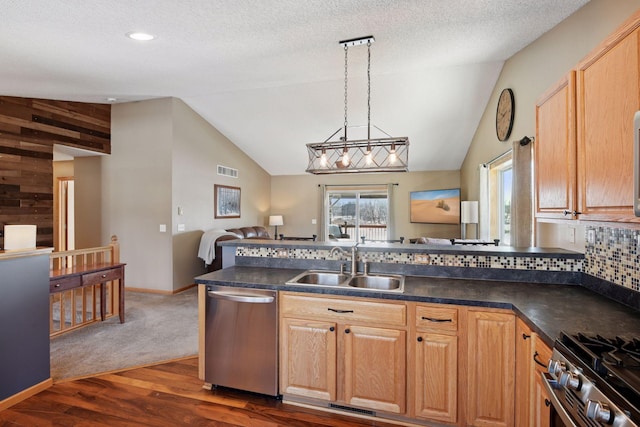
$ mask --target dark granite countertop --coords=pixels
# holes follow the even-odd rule
[[[402,294],[346,288],[328,288],[309,285],[285,285],[285,282],[305,270],[291,269],[235,266],[196,277],[195,283],[281,290],[399,300],[511,309],[521,318],[551,346],[561,330],[607,336],[640,337],[640,312],[632,309],[578,285],[525,283],[517,282],[407,276],[405,280],[405,290]]]
[[[496,246],[444,245],[385,243],[374,243],[358,244],[358,251],[369,252],[430,253],[437,254],[473,255],[494,256],[542,257],[551,258],[584,259],[583,253],[557,248],[524,247]],[[227,246],[236,247],[240,246],[249,247],[295,248],[306,249],[330,249],[336,246],[351,248],[356,243],[339,241],[321,242],[272,240],[256,239],[238,239],[218,242],[218,246]]]

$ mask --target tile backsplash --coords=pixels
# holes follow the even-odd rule
[[[586,231],[585,259],[584,272],[591,275],[635,291],[640,292],[640,230],[587,226]]]
[[[358,250],[358,261],[364,261],[395,264],[422,265],[449,267],[487,268],[509,270],[529,270],[571,272],[583,272],[583,259],[525,256],[500,255],[438,254],[428,254],[426,259],[420,259],[424,254],[412,252],[378,251],[367,251],[365,247]],[[286,249],[273,247],[246,247],[238,246],[236,250],[236,256],[246,257],[279,258],[315,260],[339,260],[348,261],[350,256],[332,256],[329,249],[290,248]]]

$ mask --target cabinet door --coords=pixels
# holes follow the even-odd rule
[[[515,318],[513,314],[469,310],[467,319],[468,357],[468,424],[475,426],[498,427],[496,426],[514,426],[514,405],[515,345],[514,341],[515,331]]]
[[[551,427],[551,420],[550,401],[548,397],[548,394],[543,384],[539,373],[538,373],[535,380],[533,416],[533,423],[534,427]]]
[[[311,321],[288,318],[282,318],[280,333],[280,391],[284,394],[289,394],[332,401],[336,400],[336,324],[331,322]]]
[[[640,107],[640,92],[639,31],[636,30],[625,36],[623,30],[606,40],[597,51],[579,64],[577,70],[577,99],[578,111],[577,120],[579,205],[580,219],[594,220],[627,221],[637,220],[633,214],[633,116]]]
[[[400,414],[405,412],[406,388],[406,331],[358,326],[352,326],[346,325],[342,333],[344,340],[344,386],[345,401],[350,404],[366,408]]]
[[[515,340],[516,350],[515,399],[515,425],[524,427],[530,425],[530,412],[532,388],[532,357],[533,353],[532,338],[532,333],[529,327],[521,320],[517,318],[516,325],[516,333]]]
[[[455,424],[457,420],[457,394],[458,372],[458,337],[454,335],[446,335],[431,333],[417,333],[415,345],[415,388],[414,393],[416,417]]]
[[[549,427],[551,423],[551,412],[550,403],[547,392],[542,382],[541,374],[547,372],[547,368],[543,365],[547,365],[552,353],[552,349],[540,339],[538,335],[534,334],[533,339],[532,373],[533,376],[531,380],[534,386],[533,394],[532,417],[533,425],[537,427]]]
[[[575,110],[575,72],[572,71],[553,87],[540,97],[536,104],[536,139],[534,145],[535,152],[536,214],[537,218],[561,218],[572,219],[571,214],[564,213],[576,211],[576,159]]]

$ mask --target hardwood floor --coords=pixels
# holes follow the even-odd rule
[[[55,384],[50,388],[10,408],[0,412],[0,426],[110,426],[179,426],[183,425],[204,426],[265,426],[269,427],[286,426],[341,426],[350,427],[373,426],[392,426],[390,424],[359,419],[285,404],[273,398],[225,389],[210,391],[204,390],[202,381],[197,378],[197,357],[152,366],[138,368]]]

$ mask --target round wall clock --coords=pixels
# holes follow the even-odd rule
[[[497,138],[501,141],[507,140],[512,130],[514,120],[515,108],[513,91],[507,87],[501,93],[498,101],[496,113],[496,132]]]

